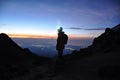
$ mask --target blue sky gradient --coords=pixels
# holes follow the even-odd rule
[[[53,36],[57,35],[57,27],[63,26],[65,32],[69,35],[78,36],[97,36],[103,32],[106,27],[113,27],[118,24],[120,23],[120,8],[119,4],[120,4],[119,0],[0,0],[0,32],[2,32],[12,34],[21,34],[48,35],[53,35]]]

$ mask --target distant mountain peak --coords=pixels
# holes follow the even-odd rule
[[[15,47],[13,48],[23,49],[15,43],[7,34],[3,33],[1,33],[0,36],[0,48],[4,47],[6,48],[10,48],[13,47],[11,48]]]
[[[1,33],[1,35],[7,35],[5,33]]]
[[[120,24],[116,25],[116,26],[111,29],[115,31],[120,31]]]
[[[0,38],[8,38],[8,35],[4,33],[0,33]]]

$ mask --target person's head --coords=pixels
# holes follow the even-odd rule
[[[61,26],[58,30],[58,32],[63,32],[63,28]]]

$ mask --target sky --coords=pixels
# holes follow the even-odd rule
[[[113,27],[120,23],[120,1],[118,0],[0,0],[0,33],[6,33],[13,37],[19,36],[17,37],[22,37],[27,38],[25,37],[40,38],[45,38],[43,37],[52,38],[56,36],[57,36],[57,29],[62,26],[65,32],[65,33],[72,37],[95,37],[99,35],[104,32],[105,28],[108,27],[112,28]]]

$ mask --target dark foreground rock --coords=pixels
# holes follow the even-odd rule
[[[29,73],[30,70],[35,67],[40,66],[44,64],[44,65],[49,64],[49,63],[51,60],[51,59],[43,57],[38,56],[34,54],[28,49],[26,48],[24,49],[17,45],[7,34],[3,33],[1,33],[0,36],[0,80],[9,80],[19,76],[22,76],[28,73]]]

